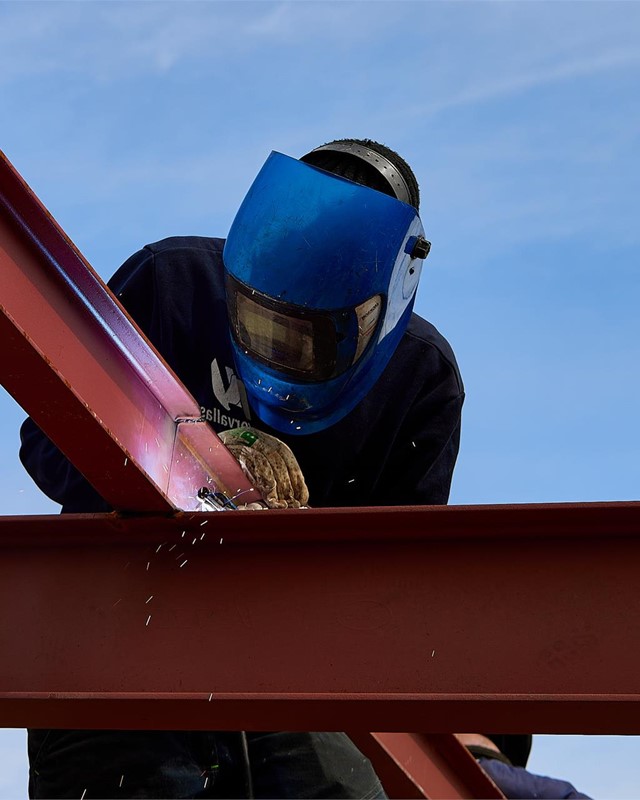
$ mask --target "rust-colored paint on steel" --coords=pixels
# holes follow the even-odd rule
[[[11,611],[0,616],[0,723],[10,726],[335,730],[348,729],[450,733],[458,731],[639,734],[640,600],[636,586],[640,565],[640,503],[574,505],[292,510],[178,515],[173,518],[129,518],[112,515],[4,518],[0,520],[0,604]]]
[[[432,800],[464,800],[468,798],[503,799],[504,795],[484,771],[465,747],[451,734],[389,733],[373,733],[349,732],[350,736],[364,754],[369,758],[387,793],[391,800],[398,798],[428,798]]]
[[[0,156],[0,381],[109,503],[119,510],[165,513],[177,508],[187,510],[198,508],[196,493],[201,486],[214,486],[230,495],[241,493],[260,498],[236,462],[206,422],[200,420],[200,407],[135,325],[112,294],[4,156]]]

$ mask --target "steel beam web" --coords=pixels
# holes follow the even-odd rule
[[[387,793],[390,798],[428,798],[452,800],[461,800],[469,798],[481,798],[488,800],[504,798],[503,794],[461,743],[451,734],[388,733],[380,732],[367,733],[349,732],[350,736],[359,748],[371,761]]]
[[[13,613],[0,616],[0,714],[4,725],[336,730],[349,718],[349,729],[447,733],[458,732],[640,733],[638,674],[640,670],[640,602],[635,583],[640,565],[640,503],[506,507],[462,507],[292,510],[233,514],[180,514],[173,518],[124,518],[113,515],[1,519],[0,524],[0,602]]]

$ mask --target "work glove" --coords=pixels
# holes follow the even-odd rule
[[[250,427],[242,427],[224,431],[218,435],[223,443],[236,458],[247,476],[260,492],[266,504],[271,508],[298,508],[307,506],[309,494],[302,472],[292,451],[285,443],[274,437]]]

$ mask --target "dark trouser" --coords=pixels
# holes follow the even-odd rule
[[[268,732],[264,733],[129,731],[30,730],[28,738],[30,768],[29,793],[30,798],[171,798],[337,798],[385,798],[385,794],[369,762],[343,733]]]

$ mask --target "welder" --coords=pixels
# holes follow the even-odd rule
[[[372,140],[341,139],[316,148],[298,160],[275,151],[267,158],[237,213],[227,239],[176,236],[147,246],[129,258],[109,282],[112,290],[200,404],[202,413],[256,482],[270,507],[446,504],[458,450],[463,386],[451,347],[433,325],[413,313],[416,290],[430,247],[419,214],[419,188],[412,170],[396,152]],[[115,731],[55,731],[29,731],[30,797],[330,797],[371,798],[385,796],[371,765],[343,733]],[[21,458],[37,484],[67,512],[106,511],[110,507],[29,419],[23,424]]]

